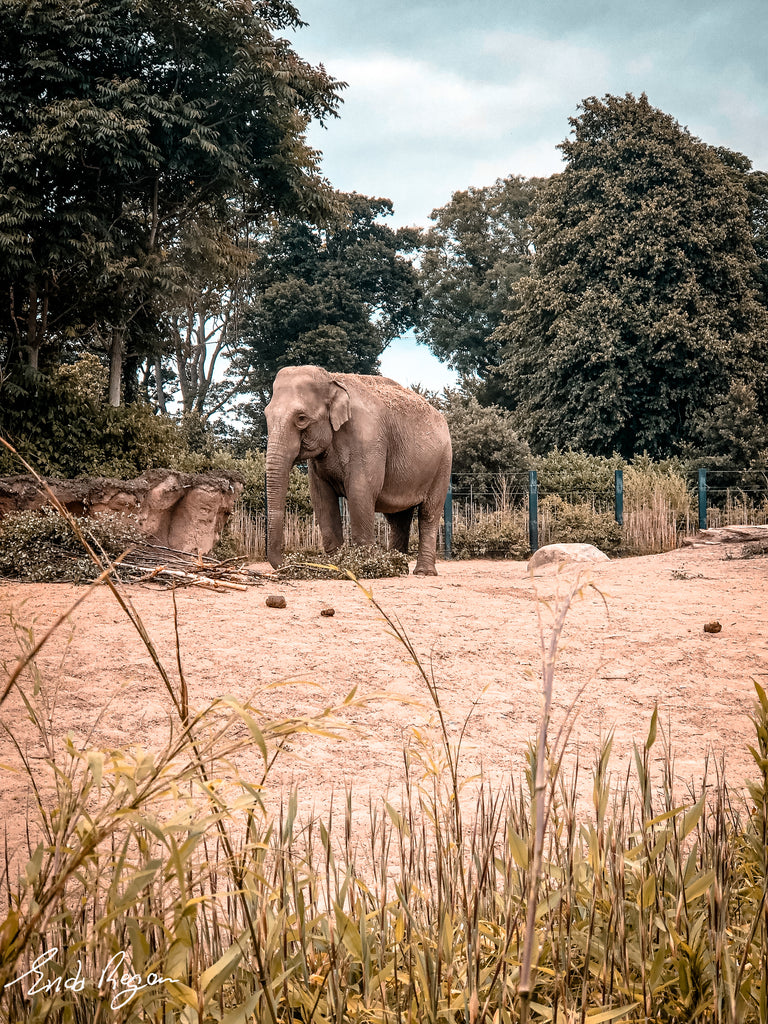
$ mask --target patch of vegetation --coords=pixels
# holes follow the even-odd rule
[[[747,559],[761,557],[768,557],[768,540],[757,540],[748,542],[742,545],[737,552],[727,551],[725,555],[726,559]]]
[[[139,403],[117,408],[94,401],[74,380],[52,380],[41,376],[32,383],[26,380],[15,386],[5,383],[0,411],[0,431],[24,458],[33,463],[42,475],[56,477],[102,476],[129,479],[150,468],[186,468],[181,465],[190,453],[184,433],[170,416],[159,416],[147,405]],[[19,472],[19,462],[4,448],[0,448],[0,474],[9,475]]]
[[[540,516],[547,526],[545,543],[585,543],[593,545],[607,554],[618,554],[622,546],[622,528],[616,522],[613,514],[608,512],[599,512],[589,503],[571,504],[556,495],[549,495],[540,502]]]
[[[454,522],[452,540],[452,553],[454,558],[461,559],[479,558],[525,560],[531,554],[527,532],[527,521],[524,514],[518,511],[476,513],[472,520],[464,520],[457,518]]]
[[[145,540],[134,517],[112,513],[106,513],[91,517],[76,517],[66,518],[53,508],[46,507],[36,511],[28,510],[9,513],[0,520],[0,577],[16,579],[26,582],[62,582],[85,583],[97,578],[101,570],[88,556],[84,550],[72,522],[76,523],[83,536],[96,550],[114,558],[131,546]]]
[[[548,455],[539,457],[534,460],[534,467],[537,471],[539,493],[542,497],[551,494],[556,494],[562,497],[576,497],[584,500],[587,495],[591,497],[602,497],[608,500],[612,500],[614,489],[615,470],[624,468],[625,462],[619,455],[608,457],[591,455],[568,448],[564,449],[555,448]]]
[[[345,544],[334,555],[324,555],[312,560],[305,552],[287,554],[279,571],[282,576],[289,579],[328,579],[349,578],[348,573],[359,579],[371,579],[402,576],[408,576],[409,568],[407,555],[398,551],[386,550],[376,546],[360,546]]]

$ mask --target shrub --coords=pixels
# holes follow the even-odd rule
[[[523,489],[527,473],[532,466],[532,458],[528,444],[514,431],[510,413],[496,406],[482,406],[476,397],[446,388],[441,398],[433,400],[435,405],[443,412],[448,422],[453,451],[453,474],[457,481],[456,486],[463,491],[469,490],[470,484],[477,493],[490,494],[501,475],[512,485],[513,489]]]
[[[563,496],[580,495],[599,495],[609,499],[614,492],[615,470],[624,468],[625,463],[618,454],[611,457],[593,456],[571,449],[562,450],[556,449],[548,455],[535,460],[534,467],[537,471],[539,492],[543,495],[556,494]]]
[[[161,467],[179,468],[188,450],[184,437],[172,417],[157,416],[148,405],[138,404],[116,408],[93,401],[79,377],[64,376],[54,378],[39,377],[33,380],[4,382],[0,404],[0,431],[29,462],[44,475],[69,478],[81,476],[108,476],[126,479],[137,476],[146,469]],[[0,452],[0,475],[18,472],[18,462],[3,448]]]
[[[70,522],[54,509],[47,507],[37,511],[28,510],[8,513],[0,522],[0,577],[12,578],[30,582],[87,582],[97,577],[101,571],[87,555]],[[74,517],[83,534],[91,544],[114,558],[132,545],[144,539],[135,519],[129,516],[112,513],[89,517]]]
[[[543,544],[560,543],[586,543],[594,545],[606,553],[617,554],[622,546],[622,529],[616,522],[612,513],[598,511],[589,503],[571,504],[556,495],[548,495],[540,502],[540,515],[542,522],[542,535],[541,540]]]
[[[368,579],[403,576],[409,573],[408,558],[404,553],[392,550],[387,551],[376,546],[360,546],[345,544],[335,554],[319,556],[315,559],[309,558],[306,552],[292,553],[285,556],[284,562],[279,571],[281,576],[290,579],[330,579],[347,578],[346,571],[350,572],[355,578]],[[317,563],[323,564],[319,569]]]
[[[504,511],[504,512],[477,513],[472,521],[456,519],[453,526],[452,545],[452,556],[459,559],[479,558],[524,560],[530,555],[530,549],[528,539],[526,514],[522,511]]]

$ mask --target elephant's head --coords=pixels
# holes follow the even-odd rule
[[[346,384],[318,366],[287,367],[279,371],[274,381],[272,397],[265,410],[268,429],[268,443],[266,463],[267,507],[267,558],[275,569],[280,564],[283,544],[284,510],[290,472],[296,463],[323,455],[331,447],[334,433],[349,419],[350,401]]]

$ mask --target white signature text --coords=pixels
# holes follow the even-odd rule
[[[145,979],[139,974],[126,970],[120,973],[126,958],[126,951],[120,951],[111,958],[100,974],[97,987],[100,993],[104,990],[113,992],[110,1003],[111,1009],[118,1009],[126,1005],[142,990],[176,980],[164,977],[158,973],[150,972]],[[27,991],[27,996],[38,994],[57,994],[64,991],[79,992],[83,991],[87,980],[83,974],[82,962],[78,959],[76,974],[66,977],[60,975],[53,978],[46,978],[46,973],[42,969],[58,955],[58,947],[53,947],[36,958],[28,971],[6,984],[6,989],[28,977],[34,976],[31,984]]]

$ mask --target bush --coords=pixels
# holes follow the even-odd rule
[[[319,556],[315,559],[308,557],[306,552],[292,553],[285,556],[284,562],[279,571],[282,577],[290,579],[330,579],[347,578],[345,571],[349,572],[358,579],[370,579],[403,576],[409,575],[408,557],[404,553],[393,550],[388,551],[376,546],[360,546],[345,544],[335,554]],[[330,565],[337,568],[325,568]],[[318,563],[324,567],[317,568]]]
[[[513,429],[510,413],[496,406],[482,406],[477,398],[452,389],[445,389],[441,398],[434,400],[434,404],[443,412],[448,422],[453,451],[453,474],[457,481],[456,488],[465,491],[472,487],[477,493],[490,494],[501,476],[510,483],[513,489],[523,489],[528,471],[533,466],[529,446]]]
[[[27,582],[86,582],[96,578],[101,570],[87,555],[69,520],[53,508],[47,507],[37,511],[28,510],[8,513],[0,522],[0,577],[17,579]],[[73,517],[84,536],[95,548],[112,557],[119,555],[128,547],[145,539],[133,517],[110,513],[92,517]]]
[[[478,513],[472,522],[468,522],[458,519],[454,521],[452,540],[452,555],[458,559],[480,558],[526,560],[530,553],[528,538],[526,514],[522,511]]]
[[[189,450],[184,438],[172,417],[157,416],[148,405],[138,404],[116,408],[94,401],[78,377],[47,378],[39,374],[38,378],[4,383],[0,403],[0,433],[42,474],[56,477],[105,476],[125,479],[135,477],[147,469],[160,467],[179,468]],[[18,461],[4,448],[0,452],[0,474],[12,474],[20,471]]]
[[[617,554],[622,546],[622,529],[616,522],[612,513],[598,511],[588,503],[572,504],[565,501],[557,495],[547,495],[540,503],[540,516],[542,523],[541,536],[542,544],[563,543],[586,543],[591,544],[608,554]]]
[[[546,456],[537,458],[533,464],[537,472],[539,493],[543,496],[553,494],[564,496],[580,495],[582,499],[586,495],[598,495],[610,500],[614,492],[615,482],[615,470],[624,468],[625,462],[618,454],[611,457],[593,456],[571,449],[562,450],[556,449]]]

